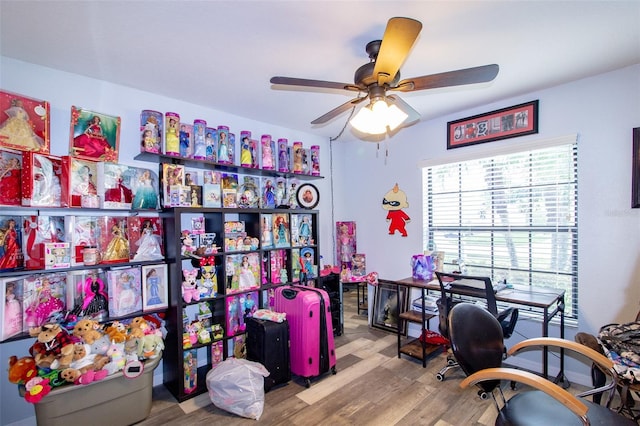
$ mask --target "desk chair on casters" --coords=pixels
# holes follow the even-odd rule
[[[469,287],[470,291],[475,292],[485,299],[487,310],[497,319],[501,326],[504,338],[509,338],[513,333],[518,317],[518,309],[513,307],[498,311],[494,288],[489,277],[482,277],[457,274],[436,272],[441,291],[441,296],[438,302],[439,318],[439,330],[442,335],[449,338],[448,321],[448,317],[451,310],[458,302],[454,301],[450,293],[450,286],[456,281],[460,283],[466,282],[470,285],[474,283],[479,288],[473,287]],[[436,375],[437,380],[444,381],[448,371],[459,367],[454,355],[450,354],[447,357],[447,364]],[[462,284],[461,287],[466,288]]]
[[[603,406],[581,398],[582,394],[575,396],[552,382],[538,375],[526,371],[501,367],[505,348],[501,325],[493,315],[481,307],[468,303],[461,303],[452,308],[449,318],[450,338],[453,352],[461,368],[468,376],[459,384],[463,388],[476,383],[484,394],[491,394],[498,412],[495,424],[500,426],[511,425],[638,425],[635,422]],[[562,348],[576,352],[610,370],[614,367],[611,361],[597,352],[575,342],[557,338],[536,338],[526,340],[517,344],[508,351],[509,357],[524,348],[544,346]],[[501,380],[523,383],[535,389],[516,393],[507,401],[500,387]],[[590,395],[595,391],[615,391],[615,382],[610,382],[603,388],[585,392]]]

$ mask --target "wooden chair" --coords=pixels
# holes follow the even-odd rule
[[[637,423],[606,407],[573,395],[554,383],[536,374],[518,369],[501,367],[504,344],[502,337],[502,328],[494,316],[481,307],[466,302],[454,306],[449,317],[449,329],[453,352],[461,368],[469,376],[460,383],[462,389],[472,384],[478,384],[483,392],[491,395],[498,411],[495,425],[571,425],[575,424],[592,425],[637,425]],[[518,343],[507,352],[509,357],[526,348],[545,346],[562,348],[580,353],[605,368],[611,370],[613,365],[610,360],[597,352],[573,341],[549,337],[530,339]],[[534,388],[534,390],[520,391],[507,400],[500,388],[500,380],[522,383]],[[613,391],[616,383],[612,381],[597,392]]]

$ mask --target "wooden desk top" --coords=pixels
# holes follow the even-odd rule
[[[549,308],[564,298],[565,291],[557,289],[519,285],[514,285],[513,288],[506,288],[496,293],[496,301],[511,303],[540,308]],[[440,291],[440,286],[437,279],[428,282],[414,279],[410,277],[395,281],[389,280],[380,280],[380,282],[391,283],[435,291]],[[484,298],[484,290],[478,290],[467,288],[457,288],[447,289],[452,293],[467,296]]]

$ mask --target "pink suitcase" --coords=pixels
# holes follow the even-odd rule
[[[336,360],[334,339],[329,297],[326,291],[317,288],[295,285],[293,286],[283,286],[276,288],[275,305],[274,310],[285,313],[290,326],[290,356],[291,372],[303,378],[307,387],[309,387],[311,378],[318,376],[331,370],[332,374],[336,374]]]

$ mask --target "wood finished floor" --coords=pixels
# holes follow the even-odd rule
[[[291,382],[266,393],[263,413],[258,423],[262,425],[422,425],[493,425],[496,413],[492,400],[480,400],[475,388],[462,389],[458,386],[463,373],[459,371],[450,372],[444,382],[437,382],[436,373],[446,362],[445,355],[441,353],[429,360],[426,369],[419,362],[403,355],[400,360],[397,356],[396,335],[368,327],[366,314],[357,315],[355,291],[345,292],[345,333],[336,337],[337,375],[327,374],[313,381],[310,388],[305,388],[303,381],[295,377]],[[239,417],[215,407],[205,393],[180,405],[162,385],[153,389],[153,403],[150,416],[139,425],[254,425],[257,421]],[[510,393],[509,386],[504,386],[506,396]]]

